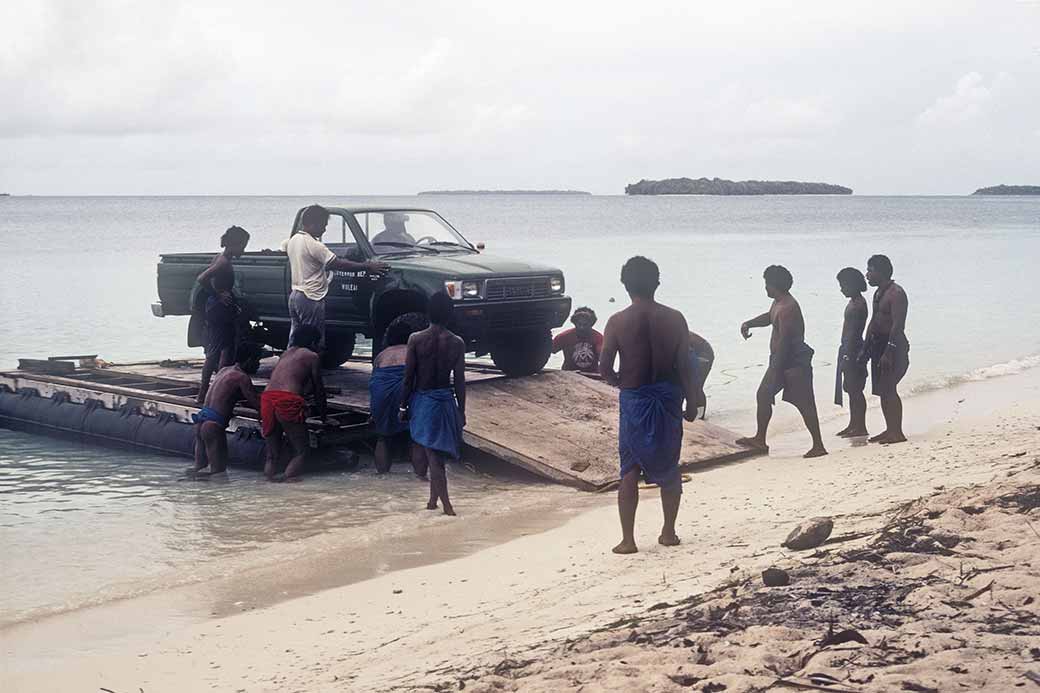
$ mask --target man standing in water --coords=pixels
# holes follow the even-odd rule
[[[868,260],[866,278],[868,283],[876,288],[873,300],[873,314],[867,330],[862,361],[871,360],[872,393],[880,397],[882,410],[886,424],[886,430],[880,434],[870,438],[870,442],[889,444],[905,442],[906,438],[902,429],[903,406],[896,387],[908,370],[910,345],[904,331],[908,310],[908,299],[904,289],[892,280],[893,269],[890,259],[884,255],[874,255]]]
[[[653,300],[659,284],[659,268],[654,262],[638,255],[627,261],[621,270],[621,281],[632,299],[629,307],[611,317],[606,324],[600,372],[606,381],[619,387],[620,418],[619,431],[620,481],[618,501],[623,540],[611,550],[616,554],[630,554],[638,551],[634,538],[634,522],[639,496],[639,474],[660,487],[664,522],[658,542],[666,547],[680,544],[675,524],[682,492],[682,482],[678,466],[683,434],[683,400],[686,400],[685,418],[692,422],[697,416],[697,394],[689,354],[689,331],[685,318],[677,311]],[[620,353],[620,372],[614,371],[614,361]]]
[[[836,369],[835,404],[842,407],[843,391],[849,395],[850,422],[847,427],[837,433],[838,437],[855,437],[868,435],[865,422],[866,406],[864,391],[867,373],[866,367],[860,358],[864,344],[863,333],[868,317],[868,307],[862,295],[867,287],[863,274],[855,268],[845,267],[837,275],[840,290],[849,300],[844,312],[844,319]]]
[[[411,335],[408,341],[402,398],[401,418],[409,420],[409,429],[412,441],[422,447],[428,464],[430,484],[430,494],[427,510],[436,510],[440,499],[444,514],[454,516],[455,512],[449,500],[444,457],[459,460],[462,430],[465,425],[465,343],[447,328],[453,313],[453,303],[446,293],[438,292],[431,297],[428,306],[429,328]]]
[[[364,271],[374,278],[384,273],[388,268],[386,264],[379,262],[357,262],[339,257],[321,242],[321,236],[325,233],[330,215],[327,209],[318,205],[313,205],[305,208],[300,217],[300,229],[282,246],[288,256],[291,275],[291,291],[288,304],[291,323],[289,341],[293,341],[293,335],[300,326],[308,325],[318,330],[321,336],[319,344],[324,345],[325,320],[325,302],[329,287],[329,273],[335,270],[355,272]]]
[[[386,346],[373,360],[373,368],[369,383],[370,403],[372,426],[378,436],[375,448],[375,462],[377,474],[390,472],[392,448],[399,444],[407,445],[410,449],[412,465],[416,476],[425,481],[428,465],[425,452],[409,440],[409,423],[400,419],[400,411],[408,348],[407,343],[412,333],[428,328],[429,322],[424,314],[415,312],[398,316],[388,325],[385,335]]]
[[[772,414],[776,394],[783,392],[783,398],[797,407],[812,438],[812,448],[804,455],[807,459],[828,454],[822,440],[812,384],[812,358],[815,352],[804,341],[805,324],[799,304],[789,292],[794,282],[791,273],[783,266],[771,265],[764,272],[766,295],[774,300],[768,312],[742,323],[740,333],[745,340],[751,336],[750,328],[772,326],[769,365],[757,392],[757,431],[754,437],[737,439],[736,443],[765,453],[769,450],[766,440],[766,433]]]
[[[261,419],[262,433],[266,441],[267,455],[264,472],[269,481],[296,481],[302,469],[309,446],[309,434],[306,424],[306,404],[303,395],[313,390],[318,415],[324,419],[327,405],[318,352],[320,335],[316,328],[303,324],[294,333],[289,347],[280,357],[261,396]],[[288,437],[293,455],[283,474],[275,475],[275,469],[282,456],[283,433]]]
[[[190,472],[196,479],[226,471],[228,457],[226,429],[237,402],[244,399],[248,407],[260,410],[260,400],[247,372],[254,372],[259,365],[261,350],[257,344],[246,342],[237,349],[237,364],[221,369],[217,374],[207,392],[204,406],[193,417],[195,424],[195,463]],[[208,467],[208,472],[202,471]]]

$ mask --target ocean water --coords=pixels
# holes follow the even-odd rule
[[[760,277],[765,266],[780,263],[790,268],[807,323],[807,340],[816,350],[816,390],[822,417],[841,415],[831,402],[833,367],[844,305],[834,275],[846,265],[862,269],[871,253],[887,253],[910,298],[908,329],[913,351],[905,389],[918,392],[1040,365],[1040,324],[1036,319],[1037,262],[1040,258],[1040,199],[945,197],[628,197],[564,196],[326,197],[0,198],[0,367],[13,367],[19,357],[92,352],[111,362],[200,355],[184,345],[185,318],[153,318],[148,304],[156,298],[155,267],[159,252],[219,250],[218,237],[232,223],[252,233],[251,249],[274,247],[286,236],[296,209],[309,203],[412,205],[437,209],[472,241],[485,241],[489,253],[540,261],[563,268],[574,304],[594,307],[602,328],[610,314],[628,303],[618,279],[621,263],[637,253],[657,260],[663,276],[658,299],[683,311],[691,327],[712,342],[718,358],[707,388],[711,418],[737,428],[749,423],[768,348],[766,329],[744,342],[737,333],[740,322],[769,308]],[[315,537],[365,535],[368,548],[399,540],[415,527],[414,507],[425,500],[425,488],[403,472],[378,480],[369,470],[326,474],[290,488],[265,485],[253,472],[234,471],[227,485],[186,484],[175,480],[186,461],[80,446],[0,429],[0,544],[6,557],[0,576],[0,625],[174,585],[212,579],[230,566],[247,567],[254,561],[283,560]],[[522,506],[541,499],[576,505],[575,492],[530,481],[458,469],[451,478],[457,507],[464,516]],[[789,412],[778,416],[778,427],[792,420]]]

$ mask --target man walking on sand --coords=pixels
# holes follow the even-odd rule
[[[905,442],[906,438],[902,429],[903,406],[896,388],[908,370],[910,345],[905,333],[905,327],[908,311],[908,298],[903,288],[892,280],[893,268],[890,259],[884,255],[874,255],[868,260],[866,278],[868,283],[876,288],[873,300],[873,313],[867,329],[861,361],[865,363],[869,359],[871,363],[872,393],[880,397],[881,405],[886,424],[886,431],[872,437],[868,441],[889,444]]]
[[[754,437],[737,439],[736,443],[768,454],[766,434],[772,414],[776,394],[783,392],[783,399],[797,407],[812,438],[812,447],[803,457],[810,458],[827,455],[821,435],[812,382],[812,358],[815,351],[804,342],[805,324],[799,304],[789,292],[794,282],[791,273],[784,266],[772,265],[764,270],[765,292],[774,301],[769,311],[745,322],[739,327],[743,339],[751,338],[751,328],[772,326],[769,366],[757,391],[757,431]]]
[[[421,447],[427,459],[430,484],[430,493],[427,510],[436,510],[440,500],[445,515],[455,516],[448,494],[445,457],[458,460],[465,421],[465,343],[447,328],[453,314],[453,303],[446,293],[439,292],[431,296],[428,307],[429,328],[411,335],[408,341],[402,397],[401,418],[408,421],[412,441]]]
[[[321,336],[319,344],[324,345],[326,297],[329,289],[330,273],[335,270],[356,272],[364,271],[374,278],[384,273],[389,267],[384,263],[371,261],[357,262],[339,257],[320,240],[325,232],[330,215],[327,209],[318,205],[311,205],[301,213],[299,231],[294,233],[282,246],[289,258],[292,290],[288,302],[291,325],[289,339],[290,344],[296,330],[303,325],[309,325],[318,330]]]
[[[694,421],[697,411],[697,392],[689,356],[689,329],[682,314],[653,300],[659,284],[659,269],[655,262],[637,255],[627,261],[621,270],[621,280],[631,299],[631,305],[607,320],[599,372],[607,382],[619,387],[620,418],[619,431],[620,481],[617,499],[623,540],[612,550],[620,555],[638,552],[634,537],[634,523],[639,495],[638,485],[641,474],[660,487],[664,521],[658,542],[666,547],[680,544],[675,526],[682,490],[679,462],[683,433],[683,419]],[[614,362],[620,353],[620,369],[615,373]]]
[[[288,349],[280,357],[261,396],[261,429],[266,442],[267,454],[264,473],[269,481],[296,481],[303,467],[309,447],[309,434],[306,424],[306,402],[303,395],[309,391],[313,392],[318,416],[324,419],[327,405],[318,353],[319,333],[312,325],[302,325],[294,333]],[[292,452],[292,457],[283,474],[275,475],[276,466],[282,457],[283,433],[288,437]]]

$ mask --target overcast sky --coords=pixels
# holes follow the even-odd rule
[[[570,188],[615,194],[637,179],[675,176],[811,180],[846,184],[862,194],[960,194],[1000,182],[1040,184],[1040,0],[743,3],[739,2],[451,2],[293,2],[270,8],[258,2],[188,2],[4,0],[0,5],[0,192],[30,194],[392,194],[435,188]]]

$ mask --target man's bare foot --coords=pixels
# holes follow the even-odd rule
[[[804,458],[812,458],[824,456],[828,454],[828,451],[822,446],[813,446],[808,452],[803,455]]]
[[[847,426],[847,427],[841,430],[836,433],[835,434],[836,437],[844,437],[848,435],[851,428],[851,426]]]
[[[848,438],[861,437],[865,437],[869,435],[869,433],[866,428],[856,428],[854,429],[847,429],[841,437]]]
[[[659,544],[666,546],[678,546],[681,542],[680,538],[676,534],[672,533],[669,537],[664,534],[661,534],[658,539]]]
[[[873,443],[882,441],[889,436],[888,430],[871,437],[868,440],[868,442]]]
[[[768,445],[763,441],[755,437],[744,437],[736,440],[735,443],[742,446],[765,453],[768,453],[769,449]]]
[[[434,503],[428,503],[426,507],[427,510],[437,510],[438,506],[436,502],[432,502]]]
[[[613,548],[612,552],[616,554],[633,554],[639,551],[634,542],[627,541],[623,541]]]
[[[443,515],[453,516],[457,516],[451,505],[445,504],[443,511]]]
[[[894,434],[886,437],[878,441],[880,443],[884,445],[899,444],[897,443],[907,442],[907,438],[901,434]]]

